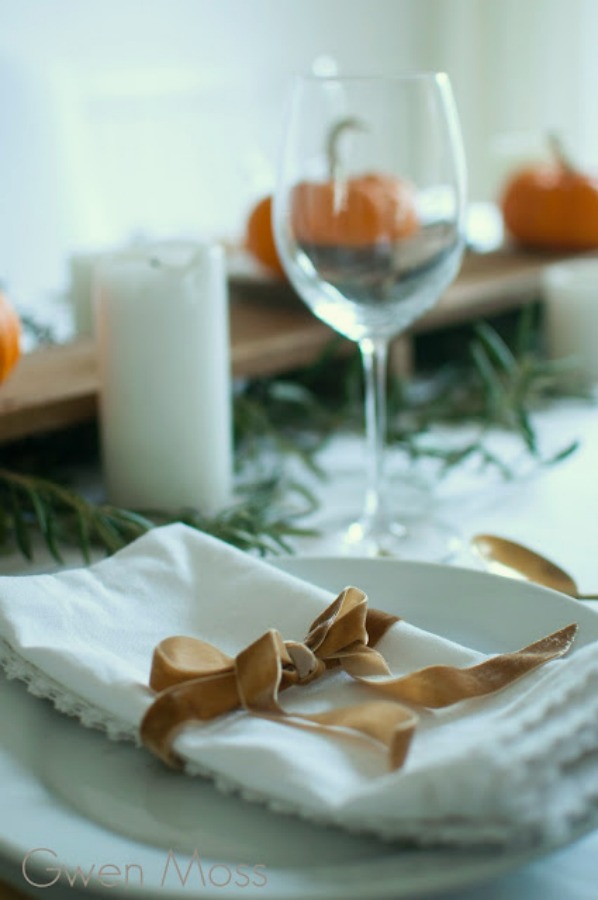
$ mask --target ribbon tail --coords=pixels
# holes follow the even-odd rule
[[[287,711],[280,706],[276,709],[267,710],[249,709],[252,715],[318,734],[327,734],[337,737],[342,736],[345,740],[366,738],[383,746],[388,751],[389,769],[394,770],[401,768],[407,756],[419,718],[417,714],[406,706],[391,701],[372,701],[367,703],[341,708],[318,714],[306,714]]]
[[[304,717],[318,724],[326,730],[349,729],[370,738],[386,747],[388,751],[390,768],[394,770],[402,766],[406,758],[419,717],[413,710],[396,702],[372,701],[371,702]]]
[[[439,665],[427,667],[405,676],[388,680],[376,680],[355,675],[356,679],[397,700],[428,708],[442,708],[466,699],[470,699],[490,694],[502,689],[543,664],[564,655],[569,649],[577,631],[577,625],[572,624],[518,651],[494,656],[477,665],[465,668]]]

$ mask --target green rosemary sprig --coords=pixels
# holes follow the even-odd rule
[[[421,403],[414,403],[408,411],[406,424],[395,426],[394,437],[414,459],[425,457],[441,462],[440,475],[474,458],[482,469],[493,465],[506,479],[514,475],[510,465],[488,446],[492,432],[498,428],[509,431],[520,438],[524,448],[539,464],[548,465],[561,461],[576,451],[579,441],[573,440],[551,455],[543,455],[532,414],[549,400],[562,396],[590,399],[589,387],[579,373],[575,359],[545,360],[534,345],[537,332],[533,306],[525,306],[518,320],[512,348],[495,328],[484,322],[474,325],[472,338],[469,343],[470,364],[446,367]],[[476,435],[458,447],[436,446],[422,439],[428,437],[433,425],[441,423],[468,423],[478,426]]]
[[[143,514],[105,504],[96,504],[75,491],[47,479],[0,469],[0,547],[16,546],[27,560],[34,559],[35,536],[40,535],[56,563],[64,563],[61,548],[65,545],[76,545],[87,563],[91,561],[93,548],[100,548],[110,555],[155,526],[178,521],[217,537],[242,549],[255,551],[261,555],[292,551],[288,538],[314,533],[300,527],[296,522],[315,508],[315,500],[301,484],[276,477],[242,486],[238,502],[214,517],[209,517],[194,509],[184,509],[175,515],[158,512]]]
[[[75,491],[49,480],[36,476],[26,475],[5,469],[0,469],[0,546],[16,545],[26,559],[32,560],[34,555],[34,537],[36,533],[40,534],[53,558],[59,563],[64,562],[59,547],[64,544],[74,544],[78,545],[86,562],[90,562],[92,546],[100,546],[111,554],[152,527],[153,523],[143,515],[104,504],[94,504]]]
[[[279,460],[294,458],[315,475],[323,476],[316,460],[316,455],[334,429],[333,418],[318,401],[315,394],[299,382],[288,380],[261,379],[250,383],[237,393],[234,402],[235,443],[237,450],[237,468],[241,469],[269,453]]]
[[[262,555],[294,552],[288,539],[300,536],[312,536],[316,533],[312,529],[302,528],[296,522],[317,508],[317,502],[311,493],[300,483],[276,476],[242,486],[239,490],[239,501],[211,519],[196,510],[185,510],[172,521],[180,521],[242,549],[256,551]]]

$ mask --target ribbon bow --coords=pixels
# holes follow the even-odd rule
[[[141,721],[141,741],[170,766],[181,767],[182,761],[171,748],[178,731],[190,721],[208,721],[240,707],[253,714],[309,729],[348,735],[353,732],[382,743],[388,750],[390,766],[395,770],[403,764],[419,717],[412,706],[434,709],[497,691],[542,664],[567,652],[578,628],[572,624],[518,651],[494,656],[477,665],[461,669],[445,665],[430,666],[401,677],[393,677],[382,655],[374,647],[398,617],[367,607],[367,596],[356,587],[348,587],[314,620],[303,642],[285,641],[277,630],[270,629],[233,658],[206,642],[186,636],[169,637],[155,648],[149,685],[159,693]],[[279,703],[279,692],[293,685],[303,685],[320,677],[326,670],[340,665],[351,677],[390,699],[370,701],[317,714],[288,713]]]

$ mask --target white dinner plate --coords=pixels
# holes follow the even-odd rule
[[[176,900],[194,895],[214,900],[227,895],[287,900],[348,900],[352,898],[412,898],[479,883],[554,849],[546,846],[523,852],[415,850],[306,823],[219,792],[212,783],[167,771],[150,754],[123,743],[115,743],[55,711],[49,702],[31,697],[22,684],[0,678],[0,873],[37,898],[42,887],[56,880],[52,897],[88,897],[95,892],[121,898],[143,897]],[[490,653],[513,649],[575,620],[580,626],[576,647],[598,639],[598,615],[582,604],[545,589],[471,570],[402,561],[292,558],[275,562],[278,567],[336,592],[341,584],[356,584],[368,593],[371,605],[398,614],[414,624]],[[578,835],[598,826],[598,821],[587,823]],[[29,885],[20,870],[26,856],[25,871]],[[104,887],[93,880],[100,873]],[[86,888],[81,881],[92,873]]]

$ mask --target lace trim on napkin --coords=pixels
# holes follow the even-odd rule
[[[9,680],[15,679],[25,683],[29,692],[37,697],[50,700],[57,710],[67,715],[78,718],[85,727],[103,730],[111,740],[120,741],[125,740],[132,741],[139,745],[138,728],[102,711],[73,692],[66,689],[59,683],[16,653],[4,639],[0,638],[0,665]]]
[[[518,749],[517,772],[505,792],[495,783],[492,788],[492,811],[483,818],[479,815],[459,817],[445,815],[435,819],[406,819],[385,824],[376,818],[362,817],[359,826],[351,826],[341,814],[321,815],[306,807],[267,796],[193,761],[187,761],[184,768],[188,775],[209,778],[221,792],[240,796],[247,801],[260,803],[276,813],[291,814],[322,825],[337,825],[354,834],[374,834],[386,840],[409,842],[422,846],[517,845],[521,850],[541,842],[547,847],[560,844],[576,830],[584,830],[587,824],[596,824],[598,793],[598,660],[587,654],[582,664],[561,681],[561,690],[513,721],[511,731],[503,733],[502,752],[508,754],[511,742],[520,741],[526,745],[524,752]],[[104,712],[67,689],[16,653],[4,639],[0,638],[0,665],[8,678],[23,681],[34,696],[50,700],[58,711],[78,718],[84,726],[101,730],[112,740],[133,742],[140,746],[138,728]],[[468,769],[469,789],[477,769],[479,776],[476,787],[483,796],[488,785],[483,766]],[[541,730],[543,766],[538,765],[537,737],[530,729],[539,726]],[[555,798],[549,810],[538,813],[539,802],[553,791]],[[486,754],[490,761],[491,744]],[[575,705],[581,697],[584,704]]]

